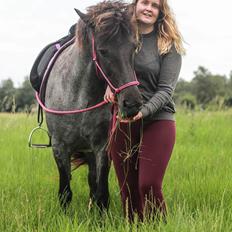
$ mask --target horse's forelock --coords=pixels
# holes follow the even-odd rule
[[[128,12],[128,4],[124,3],[120,1],[104,1],[96,5],[92,6],[87,9],[87,16],[88,14],[90,19],[89,24],[94,27],[96,32],[98,32],[100,37],[102,37],[102,40],[112,39],[114,37],[118,35],[119,31],[123,31],[131,34],[132,28],[131,21]],[[83,44],[86,39],[87,29],[88,25],[79,20],[76,34],[78,44],[80,48],[83,48]]]
[[[102,40],[106,40],[111,39],[117,36],[121,36],[119,32],[123,32],[124,35],[125,33],[130,34],[131,32],[131,26],[129,18],[127,16],[126,12],[120,12],[114,11],[112,12],[107,12],[102,14],[97,17],[96,16],[95,25],[95,31],[98,32],[99,39]]]

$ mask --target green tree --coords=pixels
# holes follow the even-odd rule
[[[187,81],[183,79],[180,79],[177,84],[176,87],[174,94],[174,99],[176,103],[190,109],[194,109],[196,104],[196,98],[192,93],[192,83]]]
[[[14,108],[15,90],[13,81],[9,78],[10,79],[3,80],[0,85],[0,111],[3,112],[11,112]]]
[[[15,98],[16,106],[16,111],[19,112],[23,111],[30,112],[32,108],[32,107],[35,103],[35,96],[34,91],[31,86],[30,82],[28,79],[28,77],[25,77],[25,79],[23,83],[22,82],[22,86],[17,89]]]
[[[188,93],[192,91],[192,87],[191,82],[189,82],[183,79],[180,79],[177,84],[176,86],[175,93],[176,94],[178,95],[180,93]]]
[[[225,76],[217,75],[213,75],[205,68],[201,66],[200,66],[197,71],[194,72],[194,77],[192,81],[192,89],[193,93],[196,97],[197,101],[197,103],[201,105],[202,105],[204,109],[213,99],[220,97],[225,97],[226,93],[226,84],[227,80]]]
[[[232,98],[232,72],[231,70],[227,83],[227,96],[231,96]]]
[[[232,107],[232,72],[231,70],[229,78],[227,82],[226,89],[226,96],[224,104],[228,107]]]

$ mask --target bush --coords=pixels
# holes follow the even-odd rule
[[[228,97],[224,100],[224,105],[228,107],[232,107],[232,96]]]
[[[191,95],[193,94],[186,93],[185,95],[179,97],[180,105],[187,109],[194,110],[196,106],[196,100],[195,96]]]

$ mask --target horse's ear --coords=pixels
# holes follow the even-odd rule
[[[89,23],[90,17],[86,14],[83,13],[79,10],[75,8],[74,9],[81,19],[87,24]]]

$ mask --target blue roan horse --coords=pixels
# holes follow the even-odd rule
[[[76,42],[64,50],[55,63],[52,69],[47,84],[45,98],[46,107],[59,110],[83,109],[96,104],[102,101],[106,87],[106,83],[96,73],[95,65],[92,59],[92,50],[91,37],[93,32],[95,40],[95,47],[98,61],[111,82],[115,87],[119,87],[129,82],[134,81],[134,74],[132,62],[133,53],[135,49],[135,34],[130,20],[130,16],[127,9],[127,5],[117,1],[105,1],[94,6],[89,7],[85,15],[77,10],[77,12],[81,18],[77,25]],[[71,159],[75,158],[79,158],[83,160],[87,163],[89,168],[88,181],[90,189],[90,197],[92,201],[95,201],[100,208],[107,208],[109,201],[108,181],[109,163],[108,157],[106,151],[106,146],[108,139],[108,134],[111,117],[110,105],[108,104],[94,110],[79,114],[61,115],[46,113],[46,119],[49,132],[51,136],[53,152],[60,176],[59,197],[61,205],[65,207],[70,203],[72,196],[72,192],[70,188],[71,170]],[[137,86],[130,86],[120,92],[117,96],[119,111],[127,117],[133,116],[138,112],[141,105],[141,97]]]

